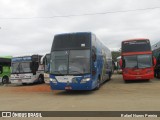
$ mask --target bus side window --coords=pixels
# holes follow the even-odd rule
[[[94,63],[96,60],[96,56],[97,58],[96,53],[96,48],[94,46],[92,49],[92,59]]]
[[[125,68],[125,59],[122,59],[122,68]]]
[[[3,70],[3,68],[4,67],[0,66],[0,74],[2,74]]]

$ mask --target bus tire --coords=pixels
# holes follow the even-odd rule
[[[43,75],[40,75],[38,79],[38,83],[44,83],[44,79]]]
[[[94,89],[97,90],[100,88],[100,78],[98,77],[97,83],[97,87]]]
[[[9,82],[9,78],[6,76],[5,75],[2,79],[2,83],[4,84],[8,84]]]
[[[160,78],[160,72],[158,70],[157,77],[158,78]]]
[[[109,76],[109,80],[111,80],[112,73],[110,71]]]
[[[132,81],[128,80],[124,80],[125,83],[130,83]]]

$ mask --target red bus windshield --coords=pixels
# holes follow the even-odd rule
[[[147,68],[152,67],[152,55],[150,54],[145,54],[143,55],[139,55],[125,56],[123,58],[123,68]]]

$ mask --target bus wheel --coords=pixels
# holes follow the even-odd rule
[[[96,91],[97,90],[100,88],[100,78],[98,78],[97,83]]]
[[[160,78],[160,72],[157,73],[157,78]]]
[[[44,78],[41,74],[38,79],[38,83],[44,83]]]
[[[2,82],[4,84],[8,84],[9,82],[9,78],[7,77],[3,77]]]

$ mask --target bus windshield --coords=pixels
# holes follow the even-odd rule
[[[152,55],[135,55],[131,56],[124,56],[123,58],[124,62],[124,66],[122,67],[127,68],[145,68],[152,67]]]
[[[23,62],[22,64],[21,62],[20,72],[25,72],[23,73],[31,72],[30,63],[31,62]]]
[[[151,51],[151,48],[149,40],[145,39],[147,40],[141,40],[127,41],[122,42],[122,52],[140,52]]]
[[[90,50],[68,50],[66,51],[55,51],[51,53],[51,67],[50,72],[53,74],[60,74],[58,75],[65,74],[73,74],[71,75],[80,74],[90,73]]]
[[[20,63],[12,63],[12,73],[27,73],[31,72],[30,62],[24,62]]]
[[[19,67],[20,63],[12,63],[12,73],[19,73],[20,71],[19,72]]]

